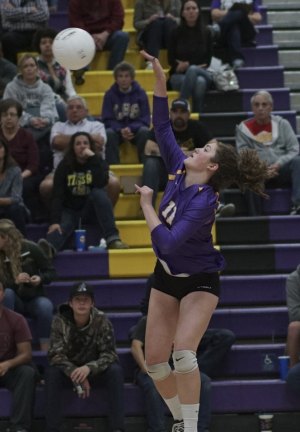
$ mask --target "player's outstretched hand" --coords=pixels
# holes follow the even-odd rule
[[[159,80],[163,80],[164,82],[166,81],[166,77],[162,66],[157,58],[152,56],[153,55],[148,54],[145,50],[141,50],[140,53],[144,58],[146,61],[150,61],[152,63],[153,67],[153,71],[158,81]]]

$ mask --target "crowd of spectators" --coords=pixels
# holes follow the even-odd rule
[[[112,325],[106,316],[95,307],[93,289],[86,283],[75,284],[53,321],[53,305],[44,294],[43,285],[52,281],[56,275],[51,259],[65,244],[68,238],[82,222],[96,222],[109,249],[125,249],[129,246],[121,240],[115,221],[114,210],[121,188],[120,180],[109,169],[109,165],[120,163],[120,144],[131,141],[136,147],[139,161],[143,164],[143,183],[154,189],[153,202],[166,185],[168,178],[151,125],[151,113],[147,94],[135,77],[135,67],[124,60],[130,37],[124,30],[124,9],[120,0],[68,1],[70,25],[85,29],[93,36],[97,51],[110,51],[107,67],[111,71],[115,81],[104,95],[102,111],[97,119],[89,114],[85,99],[76,93],[70,71],[61,66],[53,56],[52,44],[57,32],[47,26],[49,14],[57,12],[57,0],[14,0],[0,3],[1,24],[0,79],[0,327],[8,342],[5,349],[0,343],[0,385],[12,389],[14,402],[11,420],[12,430],[19,432],[30,431],[35,385],[39,378],[31,362],[31,334],[25,319],[12,310],[35,319],[41,351],[49,351],[50,367],[46,375],[47,408],[46,412],[47,432],[58,431],[62,420],[59,397],[62,386],[75,387],[79,397],[89,397],[92,382],[108,388],[110,430],[116,432],[124,431],[123,375],[116,352]],[[255,46],[255,27],[262,19],[257,1],[212,0],[211,7],[212,28],[204,23],[200,3],[195,0],[137,0],[134,9],[133,25],[137,32],[137,44],[157,58],[161,49],[168,49],[169,87],[180,95],[170,106],[170,120],[178,144],[188,156],[197,147],[202,147],[214,137],[201,121],[189,119],[191,112],[203,113],[206,92],[213,87],[213,78],[208,70],[214,51],[216,33],[230,63],[235,69],[245,66],[242,46]],[[270,177],[267,186],[292,186],[291,214],[300,215],[300,160],[298,139],[288,121],[272,114],[274,100],[269,92],[261,90],[254,93],[251,100],[253,117],[237,125],[235,133],[237,151],[247,148],[255,149],[269,167]],[[165,421],[161,401],[143,365],[143,350],[146,316],[130,334],[133,357],[137,363],[136,382],[146,393],[148,430],[165,430]],[[198,360],[207,374],[202,376],[203,383],[198,431],[208,430],[210,415],[209,395],[212,361],[205,364],[205,353],[218,346],[218,363],[234,341],[234,336],[224,330],[215,330],[213,336],[208,330],[205,347],[199,347]],[[287,346],[292,368],[288,377],[288,385],[299,392],[299,267],[288,279],[287,287],[290,321]],[[48,236],[37,244],[26,239],[26,225],[30,222],[49,222]],[[262,215],[261,198],[249,192],[246,197],[249,216]],[[84,85],[86,68],[73,74],[76,86]],[[151,70],[152,62],[147,62],[144,67]]]

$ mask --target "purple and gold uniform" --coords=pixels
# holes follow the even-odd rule
[[[172,131],[169,119],[169,112],[167,98],[154,96],[153,121],[157,142],[169,174],[169,178],[159,210],[159,218],[162,223],[151,231],[152,242],[155,253],[167,274],[179,277],[188,277],[192,275],[217,273],[225,267],[225,261],[222,255],[214,248],[211,232],[215,217],[215,213],[218,206],[218,195],[209,184],[185,186],[185,170],[184,161],[186,157],[178,145]]]

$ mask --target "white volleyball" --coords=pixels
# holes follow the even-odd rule
[[[91,35],[83,29],[77,28],[68,28],[59,32],[54,39],[52,47],[54,56],[55,58],[61,65],[70,70],[78,70],[88,65],[94,57],[96,49],[95,43]]]

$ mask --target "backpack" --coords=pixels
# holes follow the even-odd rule
[[[234,91],[239,89],[239,86],[238,79],[234,71],[229,64],[223,64],[219,69],[212,72],[213,78],[214,83],[216,90],[227,92],[228,91]]]

